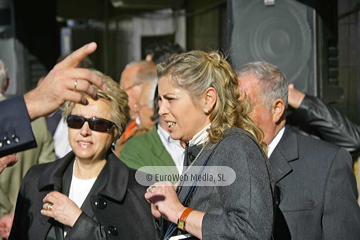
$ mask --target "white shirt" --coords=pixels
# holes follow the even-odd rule
[[[73,174],[70,187],[69,196],[70,199],[75,202],[76,206],[77,205],[80,209],[84,201],[88,195],[93,185],[97,178],[96,177],[91,179],[80,179],[74,176]]]
[[[75,178],[74,172],[75,166],[75,162],[74,160],[73,173],[73,174],[70,186],[69,194],[69,198],[80,208],[88,195],[91,189],[97,178],[97,177],[90,179],[80,179],[76,177]],[[68,231],[69,233],[70,228],[69,226],[64,226],[64,238],[67,234]]]
[[[204,128],[196,134],[193,137],[189,142],[188,146],[194,146],[205,143],[208,139],[208,134],[207,129],[209,129],[211,124],[211,123]]]
[[[69,143],[68,136],[68,130],[67,123],[62,120],[64,119],[61,119],[58,124],[55,132],[53,137],[54,141],[54,143],[55,153],[58,158],[62,158],[63,157],[72,150]]]
[[[162,143],[171,156],[176,166],[179,173],[180,174],[181,174],[183,169],[184,155],[185,150],[181,145],[179,140],[175,140],[171,138],[169,133],[167,132],[158,124],[157,131]]]
[[[140,123],[140,119],[138,115],[135,120],[136,123],[139,127]]]
[[[270,157],[273,151],[276,147],[281,139],[284,133],[285,127],[286,126],[283,126],[275,137],[268,146],[268,158]]]

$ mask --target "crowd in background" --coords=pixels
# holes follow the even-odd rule
[[[166,43],[149,46],[144,60],[127,64],[118,81],[97,71],[81,48],[67,58],[61,57],[54,70],[69,70],[61,72],[68,80],[62,83],[70,93],[81,93],[58,101],[51,111],[33,116],[28,95],[24,97],[27,108],[16,109],[30,116],[32,133],[37,147],[25,151],[1,152],[0,165],[3,171],[0,175],[0,236],[7,239],[222,239],[360,239],[360,211],[354,165],[351,155],[360,152],[360,128],[335,108],[324,103],[319,99],[296,90],[279,68],[267,62],[252,62],[234,69],[219,52],[186,51],[177,44]],[[144,187],[138,180],[139,174],[183,176],[193,171],[197,174],[217,175],[223,173],[211,169],[220,166],[229,166],[236,174],[236,179],[230,185],[222,186],[215,183],[204,187],[198,182],[177,181],[157,182],[151,181]],[[0,128],[0,147],[20,143],[24,138],[21,131],[14,128]],[[5,100],[6,90],[11,82],[7,75],[6,64],[0,61],[0,101]],[[38,94],[55,75],[51,71],[36,88]],[[106,89],[93,83],[95,78],[107,85]]]

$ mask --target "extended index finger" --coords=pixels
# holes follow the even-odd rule
[[[62,61],[59,63],[55,65],[54,69],[74,68],[87,56],[95,51],[97,47],[97,44],[94,42],[87,44],[82,47],[78,49],[72,53]]]

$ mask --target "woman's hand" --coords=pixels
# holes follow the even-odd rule
[[[145,197],[151,204],[152,209],[152,213],[154,217],[159,218],[161,214],[165,219],[166,219],[172,222],[176,223],[183,212],[186,208],[181,204],[175,191],[174,187],[171,182],[159,182],[149,187],[145,195]]]
[[[45,196],[43,200],[44,203],[41,212],[44,215],[53,218],[59,222],[63,224],[68,226],[73,227],[80,215],[81,215],[82,211],[69,197],[57,191],[53,191]]]
[[[14,218],[14,214],[12,213],[7,213],[9,214],[5,214],[0,220],[0,237],[5,238],[3,239],[8,239]]]

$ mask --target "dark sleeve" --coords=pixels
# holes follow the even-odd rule
[[[17,199],[13,222],[9,238],[9,240],[14,239],[14,240],[21,239],[24,235],[24,233],[27,233],[29,229],[30,225],[29,211],[30,207],[30,202],[27,198],[28,192],[34,190],[33,185],[37,185],[37,181],[31,181],[31,177],[28,176],[32,173],[31,168],[26,174],[23,179],[20,188]]]
[[[37,146],[32,130],[30,118],[28,114],[27,110],[23,96],[17,96],[0,102],[0,157],[8,155],[14,153],[37,147]],[[9,142],[4,141],[4,138],[8,138]],[[20,140],[17,142],[14,140],[16,139]]]
[[[324,140],[332,143],[346,149],[351,153],[360,152],[360,127],[354,123],[350,121],[347,117],[334,107],[324,103],[319,99],[313,96],[306,95],[299,108],[294,111],[288,119],[287,123],[291,125],[298,125],[291,119],[301,119],[308,127],[300,128],[310,134],[314,134],[311,132],[313,128],[319,137]]]
[[[216,187],[220,197],[221,198],[219,202],[222,206],[223,212],[218,214],[216,213],[205,213],[202,224],[202,239],[271,239],[274,215],[272,193],[269,174],[266,162],[265,156],[257,144],[247,136],[239,138],[237,133],[226,141],[221,142],[213,154],[212,159],[216,159],[217,166],[227,166],[233,169],[236,174],[236,179],[231,185],[223,187]]]
[[[98,240],[102,240],[102,239],[106,240],[107,238],[105,230],[105,228],[98,223],[93,220],[87,215],[83,212],[78,219],[73,227],[68,233],[69,240],[70,239],[77,239]]]
[[[333,240],[340,239],[359,239],[360,235],[360,207],[357,201],[358,193],[357,193],[355,177],[352,168],[352,159],[350,155],[346,150],[341,148],[334,157],[326,184],[325,197],[324,212],[322,221],[323,237],[325,239]]]

